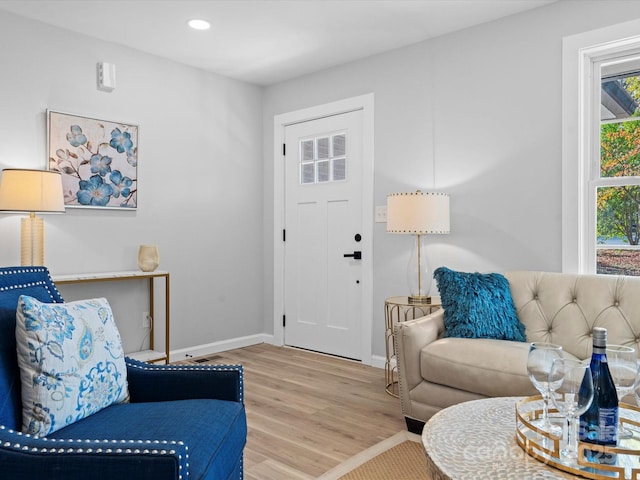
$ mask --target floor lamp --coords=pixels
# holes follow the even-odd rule
[[[21,265],[44,265],[44,223],[42,218],[35,215],[36,212],[50,213],[57,212],[62,214],[65,210],[61,177],[59,172],[50,171],[19,169],[4,169],[0,181],[0,211],[11,212],[29,212],[30,216],[21,220]]]
[[[432,299],[429,295],[432,279],[425,254],[426,234],[448,234],[450,229],[449,195],[444,193],[426,193],[419,191],[408,193],[394,193],[387,196],[387,232],[391,233],[416,235],[417,238],[408,264],[407,277],[410,292],[409,303],[430,304]]]

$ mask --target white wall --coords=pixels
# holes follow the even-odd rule
[[[451,194],[451,235],[432,237],[427,259],[433,268],[443,265],[466,271],[504,271],[523,269],[557,271],[561,270],[561,103],[562,37],[640,17],[640,1],[565,1],[411,46],[269,87],[265,90],[263,113],[264,117],[265,159],[273,157],[273,115],[372,92],[375,96],[375,205],[385,205],[387,193],[417,189],[446,191]],[[374,311],[373,353],[384,356],[383,299],[407,292],[405,275],[411,238],[384,233],[384,224],[376,224],[374,242]],[[273,235],[273,170],[271,161],[266,161],[264,182],[265,206],[265,310],[270,312]],[[272,319],[266,318],[265,331],[272,331]]]
[[[181,349],[263,332],[262,213],[260,207],[263,198],[261,88],[214,75],[170,61],[5,13],[0,14],[0,168],[42,168],[46,167],[46,108],[139,125],[139,206],[136,212],[67,209],[66,215],[46,215],[46,262],[52,273],[98,272],[137,269],[137,248],[142,243],[157,243],[161,258],[160,268],[171,272],[172,349]],[[111,285],[81,291],[68,286],[62,290],[67,299],[96,294],[106,294],[111,302],[123,302],[120,313],[136,307],[144,293],[144,285]],[[0,213],[0,266],[19,264],[19,222],[21,215]],[[113,62],[117,68],[117,88],[112,94],[96,90],[96,62]],[[127,351],[137,349],[145,333],[140,329],[141,317],[137,313],[125,322],[119,322]]]
[[[563,37],[640,17],[640,1],[564,1],[467,30],[262,89],[122,47],[0,12],[0,167],[44,168],[46,159],[45,109],[49,108],[140,125],[139,207],[136,213],[71,209],[64,215],[46,215],[48,265],[54,273],[64,273],[136,269],[136,251],[140,243],[158,243],[162,266],[172,274],[172,349],[180,349],[273,331],[273,115],[371,92],[375,93],[375,205],[384,205],[387,193],[418,188],[448,191],[452,196],[452,234],[433,238],[428,254],[431,265],[474,271],[525,269],[556,270],[561,269],[561,61]],[[385,297],[405,293],[405,270],[411,238],[384,233],[384,224],[374,225],[374,354],[384,355],[383,304]],[[0,213],[0,266],[19,263],[19,215]],[[130,303],[144,310],[143,287],[113,286],[87,289],[64,288],[66,298],[106,293],[115,300],[130,294],[118,311],[128,312]],[[118,89],[110,94],[95,90],[95,64],[100,60],[117,64]],[[122,328],[130,351],[144,335],[135,316]]]

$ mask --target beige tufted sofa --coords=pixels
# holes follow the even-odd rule
[[[401,405],[409,430],[420,431],[423,423],[441,409],[465,401],[489,397],[531,395],[537,393],[529,381],[526,367],[529,342],[544,341],[562,345],[565,352],[583,360],[591,355],[593,326],[605,327],[608,331],[608,343],[640,346],[640,277],[568,274],[528,271],[506,273],[519,320],[525,325],[527,342],[484,339],[444,338],[443,309],[424,317],[397,324],[395,331]]]

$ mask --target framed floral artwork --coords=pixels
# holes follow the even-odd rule
[[[65,206],[72,207],[122,209],[137,209],[137,179],[138,126],[48,110],[47,111],[49,169],[61,172]]]

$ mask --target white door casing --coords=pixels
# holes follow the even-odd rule
[[[362,143],[361,156],[361,196],[358,207],[361,211],[361,231],[350,231],[345,236],[349,248],[342,244],[332,247],[336,252],[340,249],[341,255],[336,266],[346,268],[346,272],[352,271],[347,277],[359,294],[358,308],[348,307],[360,319],[351,319],[360,326],[359,339],[351,340],[359,344],[359,356],[364,364],[372,364],[371,358],[373,277],[372,267],[373,211],[373,93],[276,116],[274,120],[274,310],[274,344],[282,346],[285,342],[285,330],[283,326],[283,316],[285,312],[285,243],[282,236],[285,225],[285,158],[282,147],[287,128],[295,124],[355,111],[359,111],[361,116]],[[356,250],[362,251],[362,260],[341,257],[343,253],[351,253]],[[358,243],[360,248],[351,248],[357,243],[353,240],[355,233],[361,233],[362,241]],[[345,203],[337,202],[328,207],[338,211]],[[356,278],[355,270],[359,270],[359,278]],[[344,327],[338,324],[333,326]]]

